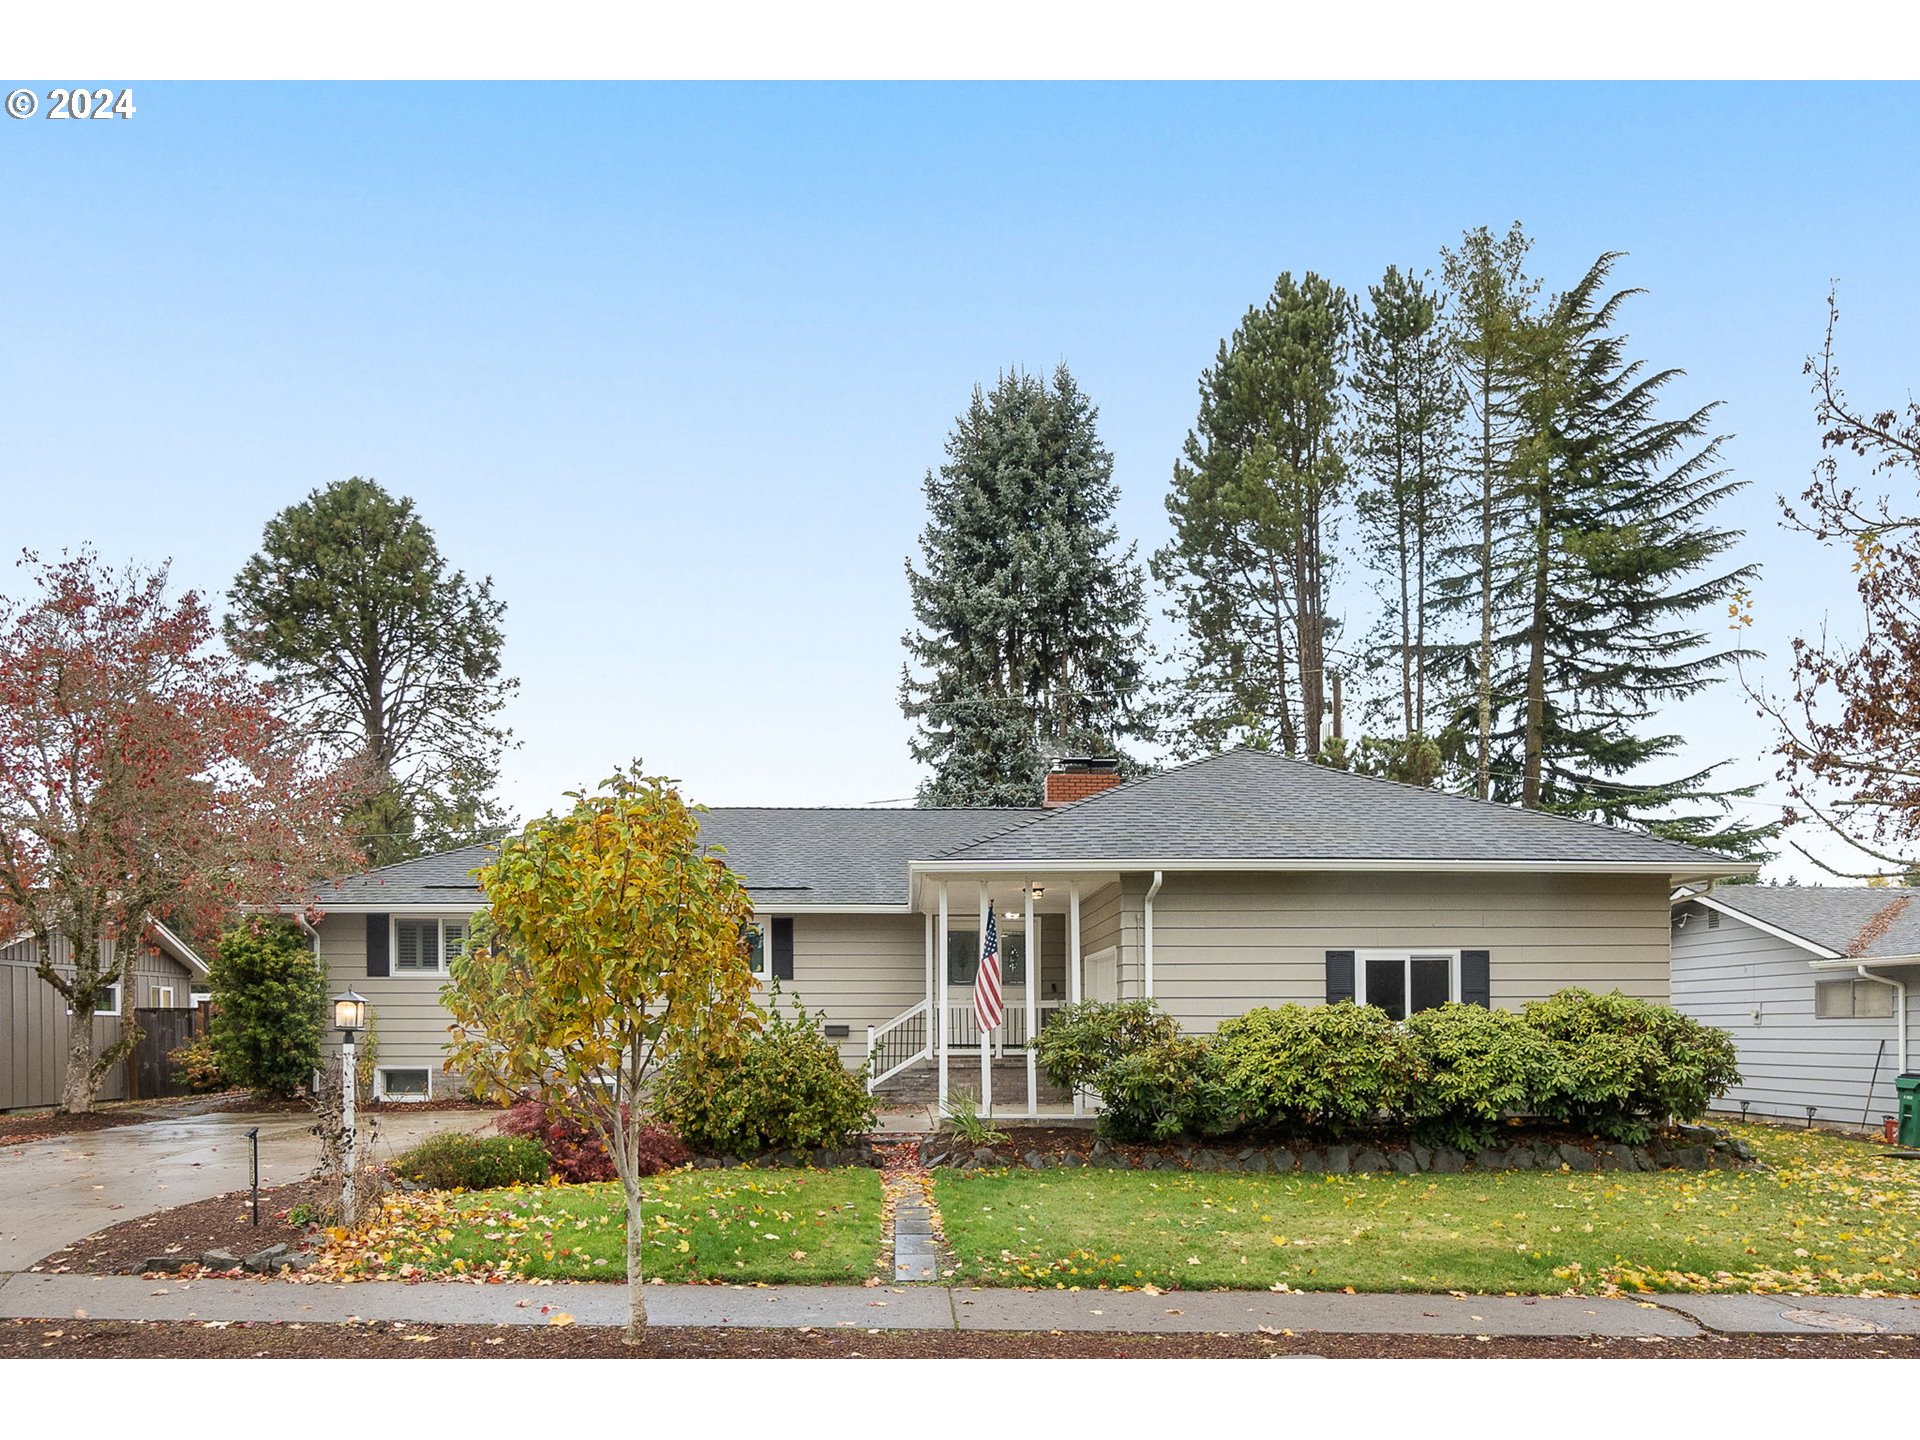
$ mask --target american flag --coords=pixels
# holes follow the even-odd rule
[[[983,949],[974,987],[974,1008],[977,1027],[984,1034],[998,1027],[1003,1017],[1003,1004],[997,931],[994,913],[989,909],[983,943]]]

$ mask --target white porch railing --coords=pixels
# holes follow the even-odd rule
[[[924,1000],[881,1025],[867,1027],[867,1053],[869,1064],[868,1092],[872,1093],[879,1085],[921,1060],[932,1056],[928,1003]]]
[[[980,1037],[971,1000],[965,1003],[948,1005],[948,1048],[950,1052],[978,1054],[980,1047]],[[1024,1053],[1027,1045],[1025,1006],[1009,1003],[1000,1025],[991,1035],[992,1053],[997,1056],[1006,1054],[1010,1050]],[[1062,1001],[1043,1001],[1036,1004],[1036,1025],[1043,1029],[1052,1014],[1062,1008]]]

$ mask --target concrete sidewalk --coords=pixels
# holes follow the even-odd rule
[[[1920,1333],[1920,1303],[1912,1300],[1738,1295],[1661,1297],[1659,1302],[1594,1298],[1242,1292],[1063,1292],[931,1287],[740,1287],[665,1285],[647,1289],[649,1315],[656,1325],[991,1331],[1255,1332],[1264,1327],[1301,1333],[1524,1336],[1684,1337],[1705,1334]],[[623,1325],[628,1301],[623,1286],[599,1284],[297,1283],[272,1280],[150,1280],[133,1277],[20,1273],[0,1281],[0,1318],[128,1320],[321,1324],[360,1321],[482,1325],[543,1325],[560,1312],[582,1325]]]

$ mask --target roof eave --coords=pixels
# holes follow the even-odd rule
[[[911,874],[1036,873],[1071,873],[1091,870],[1199,872],[1206,871],[1290,872],[1339,871],[1390,872],[1620,874],[1665,876],[1676,885],[1691,880],[1758,874],[1759,863],[1728,861],[1706,864],[1683,861],[1621,861],[1379,858],[1375,859],[1166,857],[1088,858],[1083,860],[950,858],[908,862]]]

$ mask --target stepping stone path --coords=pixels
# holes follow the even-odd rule
[[[919,1142],[915,1140],[875,1147],[883,1160],[883,1190],[886,1197],[886,1218],[892,1240],[892,1277],[895,1282],[935,1282],[939,1281],[941,1240],[927,1172],[921,1162]]]

